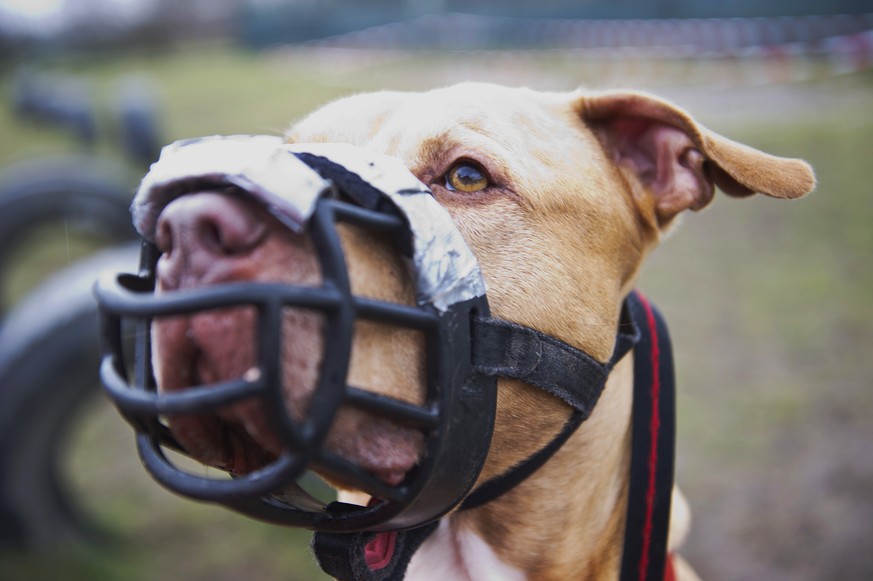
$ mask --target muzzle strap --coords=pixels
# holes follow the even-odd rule
[[[369,210],[378,210],[385,200],[383,193],[359,176],[340,165],[322,156],[304,152],[297,152],[296,157],[302,161],[324,178],[330,180],[338,190],[351,199],[359,206]]]
[[[566,402],[574,410],[559,433],[545,446],[506,472],[481,484],[469,494],[462,504],[461,509],[476,508],[499,497],[519,484],[540,468],[555,454],[590,415],[599,399],[612,368],[640,341],[640,330],[626,301],[622,309],[615,346],[610,360],[603,363],[584,352],[560,340],[533,329],[506,321],[492,318],[477,318],[473,320],[473,362],[478,372],[524,381]]]
[[[536,387],[562,400],[582,415],[582,419],[586,419],[594,409],[613,366],[633,347],[639,336],[635,325],[627,317],[623,317],[613,355],[608,362],[602,363],[584,352],[560,340],[533,329],[507,321],[493,318],[477,318],[473,320],[473,362],[477,371],[486,375],[497,376],[520,380]]]

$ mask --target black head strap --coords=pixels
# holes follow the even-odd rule
[[[473,322],[473,361],[477,371],[486,375],[493,375],[519,380],[539,388],[560,399],[587,418],[594,409],[613,366],[634,346],[639,336],[635,326],[624,310],[613,354],[608,362],[602,363],[584,352],[560,340],[528,327],[495,318],[476,318]]]
[[[325,157],[305,152],[299,152],[294,155],[324,178],[331,181],[341,195],[353,201],[356,205],[368,210],[374,210],[382,212],[393,213],[394,206],[380,190],[358,175],[339,164]]]
[[[612,368],[639,342],[640,332],[626,304],[622,311],[616,343],[610,360],[603,364],[586,353],[562,341],[533,329],[502,320],[490,318],[475,318],[473,326],[473,360],[478,372],[524,381],[566,402],[574,410],[559,433],[547,445],[506,472],[482,484],[469,494],[460,509],[475,508],[493,500],[519,484],[548,461],[590,415],[599,399]]]
[[[399,215],[393,203],[378,189],[360,176],[341,165],[323,156],[305,152],[299,152],[294,155],[324,178],[332,183],[338,195],[352,201],[356,205],[367,210],[372,210],[387,214],[394,214]],[[400,249],[408,249],[412,247],[411,233],[404,230],[395,233]]]

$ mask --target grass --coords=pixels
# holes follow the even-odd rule
[[[818,192],[804,201],[732,200],[722,196],[702,214],[686,216],[682,227],[655,253],[643,274],[641,286],[666,313],[674,339],[680,388],[678,478],[695,512],[694,532],[685,552],[704,577],[790,579],[873,577],[873,556],[867,549],[873,538],[873,455],[866,450],[873,436],[870,346],[873,342],[873,202],[867,185],[873,141],[873,78],[868,74],[775,88],[672,88],[671,98],[697,103],[706,122],[715,130],[765,150],[811,160],[819,178]],[[115,544],[54,551],[0,553],[0,579],[236,579],[314,579],[306,533],[259,524],[223,510],[176,499],[148,480],[134,458],[130,434],[107,406],[96,406],[75,436],[67,471],[93,514],[114,531]],[[403,90],[476,73],[489,79],[485,59],[465,63],[439,56],[331,62],[294,55],[254,55],[212,45],[180,52],[71,63],[64,67],[90,82],[103,105],[104,128],[111,128],[107,112],[118,79],[129,74],[148,75],[160,95],[166,140],[212,133],[280,133],[289,122],[327,99],[380,84]],[[10,161],[74,147],[49,131],[24,125],[0,109],[0,160]],[[543,78],[540,58],[531,66],[495,67],[496,78],[514,74],[514,83],[554,88],[554,77]],[[21,293],[49,267],[43,255],[27,254],[14,266]],[[45,251],[66,259],[66,240],[57,229],[44,237]],[[561,61],[553,69],[567,86],[586,80]],[[744,100],[753,104],[740,112],[723,103]]]
[[[143,79],[161,105],[161,120],[166,141],[187,137],[217,133],[281,133],[289,122],[325,100],[348,91],[345,87],[324,86],[313,72],[293,69],[277,70],[269,62],[255,54],[232,50],[221,45],[196,47],[176,53],[140,54],[115,59],[94,57],[44,68],[73,75],[86,82],[97,108],[101,129],[108,134],[114,130],[112,117],[121,84],[128,79]],[[0,115],[0,130],[9,137],[0,142],[0,159],[28,157],[59,148],[56,132],[31,127],[23,128],[7,108]],[[61,144],[60,148],[67,151],[69,144]],[[112,153],[114,148],[108,147],[103,150]]]

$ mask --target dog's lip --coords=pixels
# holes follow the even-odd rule
[[[216,456],[223,459],[212,464],[236,475],[246,475],[273,462],[283,453],[284,447],[279,439],[262,417],[255,417],[253,412],[242,407],[245,401],[220,409],[209,417],[214,424],[210,427],[210,440]],[[385,484],[394,487],[403,483],[409,473],[418,463],[418,458],[387,458],[378,454],[368,454],[357,450],[354,460],[363,469]],[[227,380],[211,364],[207,356],[198,350],[193,357],[192,366],[195,385],[215,384]],[[242,378],[253,378],[258,372],[257,367],[252,367],[242,374]]]
[[[251,417],[258,412],[247,407],[254,401],[244,401],[224,406],[209,414],[180,417],[177,421],[184,425],[196,424],[205,437],[206,451],[203,445],[199,445],[196,451],[190,452],[192,457],[203,463],[229,472],[236,475],[244,475],[261,468],[275,461],[282,452],[282,447],[277,438],[268,430],[259,429],[259,419]],[[196,346],[191,354],[189,377],[193,386],[206,386],[216,384],[228,379],[214,368],[206,354]],[[251,368],[242,377],[253,374]],[[170,426],[174,432],[174,423],[171,419]]]
[[[187,417],[183,421],[196,423],[202,438],[191,450],[191,456],[202,463],[239,475],[245,475],[262,468],[273,462],[288,450],[269,422],[259,399],[245,399],[204,415]],[[350,461],[388,486],[401,486],[410,472],[419,462],[422,448],[420,438],[424,435],[417,430],[400,426],[384,418],[356,411],[359,416],[352,431],[328,436],[323,448]],[[208,386],[239,378],[251,381],[259,374],[258,366],[228,368],[223,360],[216,360],[209,348],[208,341],[189,328],[185,333],[185,341],[188,346],[187,381],[174,380],[172,391],[185,390],[181,385]],[[354,487],[354,483],[337,482],[339,488]]]
[[[276,460],[276,456],[259,443],[249,432],[245,427],[237,424],[223,421],[221,425],[222,432],[221,437],[225,460],[223,468],[234,475],[246,475],[271,463]]]
[[[278,456],[257,442],[240,422],[223,418],[218,415],[194,415],[169,418],[169,428],[189,457],[206,466],[218,469],[238,476],[245,475],[273,463]]]
[[[397,486],[403,483],[409,471],[407,470],[392,470],[376,470],[371,472],[384,483],[390,486]]]
[[[406,480],[409,474],[415,466],[394,469],[388,468],[382,468],[360,464],[361,468],[384,484],[393,487],[402,485]],[[328,484],[339,490],[355,491],[364,492],[370,496],[374,492],[368,492],[361,489],[359,484],[345,479],[341,475],[331,474],[321,475]],[[316,468],[315,473],[320,473]]]
[[[410,473],[421,461],[425,447],[425,433],[417,429],[401,425],[386,418],[375,416],[360,410],[344,408],[338,413],[337,423],[346,425],[352,432],[333,430],[328,434],[325,446],[334,453],[352,460],[364,470],[389,486],[397,486],[402,484]],[[347,433],[352,433],[356,437],[348,438]]]
[[[419,463],[419,457],[399,460],[393,459],[378,458],[372,461],[366,459],[361,462],[361,466],[367,471],[386,484],[390,486],[397,486],[403,483],[407,476]]]
[[[275,461],[283,451],[276,452],[260,430],[253,430],[250,422],[241,421],[232,416],[221,414],[216,418],[216,427],[212,437],[212,444],[219,458],[223,459],[217,467],[236,475],[245,475],[262,468]],[[358,459],[360,467],[386,485],[394,487],[402,484],[418,462],[382,462],[378,460]]]

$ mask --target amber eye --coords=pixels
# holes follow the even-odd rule
[[[490,183],[484,171],[475,163],[467,161],[463,161],[458,163],[452,167],[446,175],[445,185],[448,190],[468,193],[481,191],[489,187]]]

